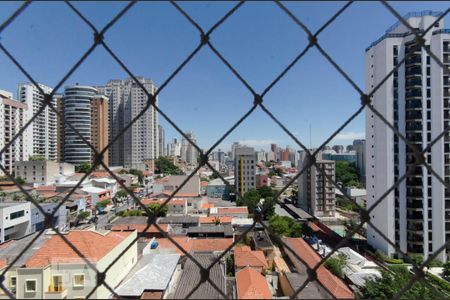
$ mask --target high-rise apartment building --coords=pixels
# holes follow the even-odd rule
[[[366,153],[365,155],[366,149],[366,141],[363,139],[353,140],[353,147],[356,154],[356,168],[358,169],[359,177],[360,175],[360,179],[364,184],[366,181],[366,163],[365,158],[366,160]]]
[[[24,116],[28,108],[26,104],[12,99],[12,93],[0,90],[0,149],[3,149],[14,137],[25,124],[25,118]],[[0,163],[10,174],[14,173],[15,162],[24,159],[24,147],[23,136],[19,136],[11,146],[6,149],[4,153],[0,157]],[[0,175],[4,175],[4,171],[0,170]]]
[[[57,127],[56,125],[57,130],[56,131],[56,161],[60,162],[63,160],[64,142],[64,119],[62,118],[63,114],[63,95],[61,94],[55,94],[54,99],[55,97],[55,107],[59,114],[56,114],[56,121]]]
[[[197,150],[187,139],[183,137],[181,141],[181,159],[187,163],[191,165],[196,165],[197,163],[197,159],[199,154]],[[196,143],[196,139],[192,131],[189,131],[185,133],[188,138],[194,143]]]
[[[169,156],[174,157],[178,156],[179,158],[181,155],[181,144],[182,143],[178,142],[177,138],[173,138],[172,143],[168,144],[170,145],[169,149],[170,148]]]
[[[43,157],[47,160],[56,161],[58,156],[57,149],[57,117],[55,111],[47,106],[34,120],[25,130],[23,134],[24,152],[24,159],[28,160],[30,156],[38,156]],[[28,108],[25,113],[25,122],[31,119],[38,111],[44,103],[44,96],[33,83],[18,84],[18,101],[27,104]],[[47,94],[52,93],[52,88],[39,83],[39,87]],[[56,98],[52,98],[52,103],[53,107],[56,107]]]
[[[317,156],[316,164],[305,170],[299,178],[298,181],[298,206],[312,215],[316,217],[334,217],[336,208],[335,189],[333,182],[335,179],[335,161],[327,160],[318,159],[322,156],[320,152]],[[309,165],[310,161],[308,155],[304,152],[302,152],[298,166],[300,172],[305,166]],[[325,173],[334,180],[330,181],[324,174]]]
[[[91,143],[98,152],[101,152],[108,144],[109,137],[108,98],[103,95],[96,95],[92,98],[91,105]],[[109,163],[109,150],[106,150],[103,156],[103,161],[107,166]],[[92,150],[91,161],[94,162],[95,160],[95,154]]]
[[[241,146],[236,148],[235,149],[235,158],[234,163],[235,171],[235,184],[236,190],[242,195],[250,189],[252,188],[256,188],[256,167],[255,169],[256,161],[256,157],[254,148],[249,147]]]
[[[413,172],[371,212],[371,222],[404,252],[423,254],[425,258],[444,244],[450,237],[450,191],[446,190],[439,180],[429,172],[425,166],[414,167],[415,159],[412,149],[400,139],[371,111],[366,111],[366,166],[367,206],[371,206],[409,170]],[[389,72],[402,60],[406,58],[405,63],[400,66],[375,93],[372,100],[374,107],[416,147],[420,152],[450,124],[450,85],[449,76],[445,74],[440,66],[416,42],[415,35],[401,23],[397,23],[387,30],[385,34],[368,48],[365,55],[366,83],[366,92],[369,92],[382,81]],[[428,11],[417,13],[411,13],[405,16],[408,23],[420,33],[424,32],[429,26],[434,26],[424,37],[425,44],[447,67],[450,62],[450,31],[443,29],[444,23],[443,19],[436,24],[432,25],[442,13]],[[450,181],[450,139],[447,133],[425,155],[426,162],[446,181]],[[367,239],[370,244],[390,255],[395,253],[394,247],[384,240],[372,227],[367,227]],[[445,261],[448,257],[448,249],[437,255],[438,259]]]
[[[158,125],[158,134],[159,152],[158,157],[162,156],[166,156],[166,154],[165,149],[166,151],[165,142],[165,132],[164,128],[160,125]]]
[[[151,105],[145,112],[127,131],[114,142],[109,155],[110,159],[110,165],[141,169],[144,167],[144,161],[157,158],[159,153],[159,146],[158,117],[157,112]],[[146,106],[148,99],[146,94],[136,82],[132,78],[123,80],[111,80],[103,87],[97,87],[101,92],[109,98],[109,123],[110,131],[109,135],[111,140],[118,136],[124,128],[130,124]],[[157,89],[151,80],[141,77],[137,77],[140,83],[150,94],[154,94]]]
[[[85,139],[90,142],[92,141],[91,112],[92,99],[98,95],[98,91],[94,87],[88,86],[75,85],[66,87],[63,98],[63,110],[66,123],[64,129],[64,140],[63,161],[77,165],[84,163],[92,163],[92,156],[91,149],[83,140],[67,123],[70,123],[83,137]]]

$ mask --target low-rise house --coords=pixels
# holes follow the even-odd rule
[[[199,217],[195,216],[185,215],[169,215],[171,216],[162,217],[157,220],[158,224],[162,224],[179,225],[183,228],[188,228],[194,226],[198,226],[199,224]]]
[[[32,233],[31,218],[31,206],[30,202],[0,202],[0,243],[3,243],[8,240],[20,238],[31,233]]]
[[[198,239],[186,237],[171,237],[179,247],[176,246],[170,239],[166,238],[162,238],[156,239],[157,245],[153,252],[160,253],[177,253],[183,256],[185,255],[185,252],[190,253],[219,253],[227,250],[231,246],[233,242],[233,238],[208,238]],[[184,252],[181,250],[183,248]]]
[[[155,181],[153,185],[153,191],[155,194],[169,192],[167,193],[171,193],[178,189],[182,184],[188,177],[187,175],[171,175]],[[200,180],[199,175],[194,175],[189,178],[185,185],[178,191],[178,194],[192,194],[197,197],[201,194],[200,189]]]
[[[15,161],[15,168],[16,176],[22,177],[26,182],[31,183],[35,185],[49,185],[55,183],[58,176],[69,176],[75,173],[74,165],[66,163],[58,163],[53,161],[43,160],[36,160],[32,161]]]
[[[106,270],[105,283],[114,288],[119,284],[137,262],[137,245],[133,242],[136,237],[136,232],[106,232],[102,233],[90,230],[77,231],[66,233],[65,238],[83,255],[85,259],[81,258],[59,235],[48,237],[35,244],[28,250],[32,253],[24,254],[20,265],[16,264],[7,272],[7,288],[15,291],[15,297],[23,299],[44,299],[85,298],[97,284],[97,273],[86,264],[87,260],[101,272]],[[104,285],[100,285],[90,297],[95,298],[109,298],[111,293]],[[113,261],[112,267],[108,268]]]
[[[168,298],[179,299],[221,299],[226,298],[225,269],[225,264],[223,260],[215,263],[218,258],[218,256],[214,254],[194,254],[193,257],[203,268],[207,268],[214,264],[209,271],[209,280],[202,282],[201,278],[202,274],[200,267],[190,259],[187,259],[184,264],[182,273],[179,281],[173,294],[168,296]],[[213,282],[215,286],[210,283]]]
[[[236,272],[245,268],[248,267],[252,268],[260,273],[264,273],[268,268],[268,264],[265,257],[263,252],[258,250],[253,252],[249,247],[235,247],[234,252],[234,258],[235,270]]]
[[[321,260],[321,258],[308,243],[301,238],[293,238],[283,237],[282,239],[285,244],[289,246],[284,249],[286,253],[300,275],[308,275],[308,270],[314,268]],[[354,297],[353,293],[343,281],[332,273],[322,264],[316,271],[317,277],[317,281],[324,289],[329,294],[329,298],[348,299],[353,299]],[[299,256],[302,260],[296,257]]]
[[[35,232],[41,230],[45,227],[45,217],[43,213],[31,202],[31,232]],[[53,220],[53,226],[62,230],[67,229],[68,227],[67,210],[65,205],[63,205],[54,213]],[[47,213],[53,213],[59,203],[55,202],[56,203],[40,203],[39,206]]]
[[[214,207],[210,209],[209,216],[219,216],[217,217],[223,216],[227,216],[235,218],[248,218],[248,208],[245,206],[240,206],[236,207]]]
[[[202,225],[225,225],[231,225],[232,221],[232,217],[226,216],[222,217],[199,217],[199,224]]]
[[[119,218],[107,227],[114,231],[132,231],[136,230],[139,236],[142,237],[151,238],[155,237],[156,238],[163,237],[164,233],[168,233],[170,229],[170,225],[166,224],[158,224],[159,229],[154,225],[147,226],[148,217],[143,216],[132,216],[128,217],[123,217]]]
[[[220,177],[215,179],[210,181],[206,187],[206,194],[208,198],[218,198],[226,200],[228,200],[230,195],[230,187],[225,184]]]
[[[88,194],[91,198],[91,204],[93,207],[96,203],[107,200],[111,200],[112,196],[112,195],[110,190],[106,190],[102,188],[95,187],[89,186],[91,187],[85,187],[80,190]]]
[[[272,293],[267,282],[265,277],[259,272],[250,267],[246,267],[236,273],[236,279],[237,299],[272,299]]]
[[[111,191],[111,196],[114,197],[118,189],[118,184],[116,180],[111,178],[104,177],[102,178],[91,179],[91,181],[90,182],[93,187],[101,188],[102,189]]]
[[[187,213],[187,200],[185,199],[170,199],[168,203],[164,203],[166,202],[166,200],[158,199],[160,200],[154,199],[145,199],[140,201],[145,205],[147,206],[153,204],[165,205],[168,209],[167,214],[172,215],[186,215]]]
[[[374,262],[367,259],[359,253],[348,247],[342,247],[337,250],[337,254],[342,254],[346,259],[346,266],[344,269],[344,273],[346,276],[355,286],[360,287],[364,286],[366,280],[375,278],[381,276],[380,268]]]
[[[175,273],[180,273],[181,269],[177,267],[180,258],[180,254],[146,254],[140,259],[136,265],[126,277],[121,285],[115,289],[116,294],[121,298],[132,299],[163,299],[166,295],[170,293],[170,288],[178,277]]]
[[[201,226],[189,227],[187,231],[187,235],[190,237],[206,238],[210,237],[223,238],[233,237],[233,229],[231,225],[205,225]]]
[[[265,256],[268,260],[270,265],[272,264],[274,250],[274,246],[268,234],[263,230],[258,230],[260,231],[253,231],[251,237],[252,237],[251,241],[252,247],[256,250],[264,251],[263,252]]]
[[[332,298],[328,292],[315,280],[309,282],[299,293],[295,295],[295,294],[304,284],[308,278],[307,274],[294,273],[288,272],[283,272],[279,274],[279,282],[281,290],[284,296],[297,299],[330,299]]]

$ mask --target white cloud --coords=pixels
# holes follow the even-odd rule
[[[255,147],[269,146],[271,144],[275,144],[279,141],[275,140],[263,139],[261,140],[252,139],[248,140],[238,140],[239,144],[244,145]]]
[[[341,132],[335,136],[333,140],[347,140],[364,139],[365,137],[365,132]]]

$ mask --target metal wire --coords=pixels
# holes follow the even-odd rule
[[[71,130],[89,146],[95,157],[94,163],[75,186],[70,190],[51,213],[47,213],[22,185],[0,163],[0,168],[10,180],[14,182],[26,197],[46,218],[46,224],[3,271],[0,275],[0,287],[12,300],[16,297],[4,284],[6,274],[13,266],[43,233],[45,229],[50,228],[97,274],[97,284],[86,297],[91,297],[101,285],[106,287],[115,297],[119,297],[105,281],[107,271],[138,241],[138,236],[101,272],[52,224],[56,213],[82,183],[98,166],[102,166],[132,198],[135,203],[147,213],[148,217],[144,232],[152,226],[173,243],[183,254],[200,268],[201,280],[187,295],[188,299],[205,282],[209,282],[223,298],[227,298],[225,294],[209,277],[210,270],[259,223],[267,232],[272,233],[271,228],[261,221],[260,215],[255,215],[253,224],[206,268],[203,266],[156,223],[158,213],[166,206],[197,172],[202,166],[208,166],[241,200],[243,196],[208,161],[209,154],[259,107],[276,124],[306,153],[310,161],[272,198],[276,203],[281,204],[280,197],[304,172],[313,167],[339,190],[345,198],[355,204],[360,214],[361,222],[350,231],[346,235],[317,265],[311,268],[291,247],[278,238],[278,242],[304,264],[308,270],[308,279],[294,292],[293,299],[312,281],[317,278],[317,269],[367,223],[413,266],[414,275],[394,298],[399,299],[419,280],[423,280],[427,286],[439,294],[444,295],[427,281],[423,269],[442,251],[449,245],[448,241],[427,258],[422,264],[418,265],[370,221],[370,213],[412,173],[416,167],[423,166],[449,190],[450,185],[427,163],[424,156],[436,142],[448,134],[450,125],[423,149],[419,149],[412,143],[374,107],[372,98],[376,91],[403,65],[410,54],[406,55],[367,95],[318,42],[319,35],[347,10],[354,1],[348,1],[314,33],[293,13],[280,1],[274,0],[274,8],[278,7],[307,35],[308,44],[260,94],[251,85],[211,42],[210,38],[213,33],[244,5],[246,1],[239,1],[209,29],[205,31],[177,2],[170,0],[171,5],[200,33],[199,43],[160,86],[155,93],[148,91],[127,66],[104,41],[105,34],[134,7],[138,1],[131,1],[99,31],[69,0],[63,0],[67,5],[91,30],[93,34],[93,43],[62,78],[49,95],[45,93],[34,78],[0,41],[0,49],[44,96],[44,103],[32,117],[0,152],[2,156],[43,111],[47,107],[57,114]],[[153,108],[180,134],[199,152],[200,160],[197,166],[168,198],[162,204],[153,214],[103,161],[103,156],[111,147],[149,108]],[[366,209],[354,201],[337,183],[335,179],[320,168],[315,158],[318,153],[355,118],[366,108],[371,111],[400,139],[412,150],[415,162],[372,206]],[[248,100],[249,108],[207,151],[203,151],[181,128],[156,105],[157,97],[204,46],[209,48],[251,94]],[[264,104],[264,98],[304,56],[314,46],[359,95],[360,107],[315,150],[308,149]],[[55,93],[90,55],[97,46],[102,46],[113,59],[130,77],[145,94],[147,98],[146,106],[99,152],[52,104],[51,100]],[[430,26],[420,34],[386,1],[379,2],[415,35],[417,44],[441,67],[446,74],[450,74],[448,67],[440,61],[438,57],[425,46],[422,38],[449,12],[449,8]],[[26,1],[0,25],[0,36],[33,1]]]

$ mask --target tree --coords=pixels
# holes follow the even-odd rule
[[[90,215],[90,213],[86,211],[81,211],[77,216],[77,217],[79,220],[83,220],[87,219]]]
[[[335,164],[335,169],[336,179],[337,181],[342,183],[344,187],[351,186],[360,187],[361,185],[358,179],[358,172],[356,167],[352,164],[346,161],[337,161]]]
[[[226,257],[226,270],[227,276],[229,276],[231,277],[235,275],[234,264],[234,255],[232,254]]]
[[[164,157],[160,157],[156,160],[155,165],[155,173],[158,174],[178,175],[183,175],[183,174],[182,170],[173,164],[168,158]]]
[[[25,179],[19,176],[18,175],[15,179],[16,182],[21,185],[26,183]]]
[[[275,207],[276,201],[275,203],[274,197],[276,193],[271,187],[266,186],[256,189],[250,189],[244,194],[243,199],[239,198],[236,201],[237,206],[247,206],[250,214],[254,212],[259,203],[261,199],[265,199],[264,200],[261,207],[265,220],[270,219],[275,213]]]
[[[127,191],[126,191],[122,189],[118,191],[117,191],[115,195],[116,200],[117,199],[126,198],[128,195]]]
[[[247,206],[249,211],[249,213],[254,213],[255,209],[261,198],[260,197],[259,192],[255,189],[250,189],[244,194],[243,198],[239,197],[237,198],[236,203],[237,206]]]
[[[345,273],[344,275],[343,268],[345,267],[347,258],[345,254],[342,253],[335,255],[327,259],[324,265],[328,269],[335,275],[341,278],[344,278]]]
[[[219,176],[216,172],[214,172],[209,176],[209,180],[212,180],[220,177]]]
[[[80,173],[86,173],[90,170],[91,166],[90,164],[85,162],[86,163],[83,163],[79,165],[75,166],[75,172]]]
[[[448,277],[450,277],[450,261],[446,261],[448,262],[444,263],[442,267],[443,267],[443,276]]]
[[[140,170],[134,169],[130,169],[129,171],[129,175],[130,174],[138,176],[138,180],[140,184],[143,184],[144,176],[143,172]]]
[[[376,277],[368,279],[363,287],[359,290],[359,298],[372,299],[391,299],[410,281],[413,275],[410,272],[405,266],[397,266],[394,268],[390,267],[390,272],[383,270],[381,277]],[[439,299],[443,298],[443,294],[438,294],[437,289],[431,289],[427,283],[423,282],[427,278],[425,278],[415,282],[402,296],[402,299]]]
[[[162,205],[158,203],[152,203],[147,206],[147,207],[150,211],[153,217],[154,214],[155,216],[155,214],[160,207]],[[165,217],[167,214],[168,210],[168,206],[166,204],[159,212],[158,210],[157,217]]]
[[[29,157],[29,161],[44,161],[46,160],[45,157],[36,155],[32,155],[30,156]]]
[[[105,207],[110,203],[110,199],[107,199],[100,201],[96,203],[96,206],[99,207]]]
[[[274,215],[269,221],[269,226],[272,232],[275,236],[281,237],[285,236],[286,237],[301,237],[302,233],[302,226],[292,218],[285,216]]]

